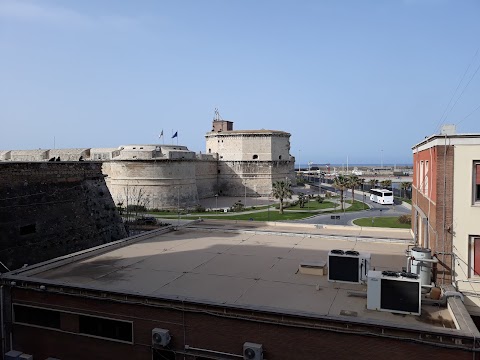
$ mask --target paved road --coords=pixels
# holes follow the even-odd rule
[[[398,216],[411,213],[411,211],[401,205],[383,205],[375,203],[369,200],[368,193],[365,197],[357,192],[355,192],[355,199],[366,203],[370,206],[369,210],[364,211],[340,213],[334,214],[341,217],[339,218],[341,219],[331,218],[333,214],[321,215],[314,216],[303,220],[296,220],[296,222],[305,223],[316,224],[351,225],[351,221],[358,218],[371,217],[389,217]],[[333,187],[325,185],[321,185],[322,189],[332,191],[336,191]],[[351,190],[345,193],[347,199],[351,199]],[[316,192],[312,189],[311,194]]]
[[[352,225],[351,221],[358,218],[371,217],[382,217],[399,216],[405,214],[411,214],[410,210],[400,205],[381,205],[370,201],[368,193],[363,198],[363,194],[355,191],[355,200],[363,201],[369,205],[370,209],[364,211],[340,213],[334,214],[341,219],[331,218],[332,214],[320,215],[315,215],[306,219],[292,221],[292,222],[312,224]],[[219,197],[218,199],[212,198],[203,200],[205,205],[213,206],[218,205],[218,208],[227,207],[238,199],[237,197]],[[267,198],[248,198],[248,203],[257,206],[274,203],[278,201]],[[318,193],[318,189],[312,187],[311,189],[295,188],[294,191],[297,195],[300,192],[314,195]],[[178,218],[174,219],[165,219],[166,222],[170,222],[174,225],[188,223],[189,220],[184,220],[181,215],[179,222]],[[323,190],[328,190],[334,192],[334,188],[328,185],[322,184],[321,186]],[[205,216],[213,216],[224,215],[220,213],[205,213]],[[266,209],[246,211],[242,213],[253,213],[263,211]],[[351,199],[351,190],[345,192],[346,199]],[[225,214],[226,218],[233,213]],[[276,211],[272,207],[270,211]],[[338,204],[338,209],[341,207]],[[335,201],[338,199],[331,199]]]

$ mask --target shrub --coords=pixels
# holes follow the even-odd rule
[[[324,198],[319,195],[316,197],[316,201],[319,203],[323,203],[324,202]]]
[[[244,205],[240,200],[238,201],[232,205],[230,209],[232,210],[230,211],[237,212],[242,211],[244,209]]]
[[[411,224],[411,215],[401,215],[400,217],[399,215],[398,221],[403,224]]]
[[[194,208],[194,212],[201,213],[206,212],[205,206],[204,208],[203,206],[199,204]]]
[[[128,205],[127,207],[127,211],[131,212],[135,212],[135,211],[139,212],[142,211],[146,211],[146,207],[141,205]]]

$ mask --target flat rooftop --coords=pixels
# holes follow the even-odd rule
[[[408,245],[406,241],[363,241],[353,237],[346,240],[298,232],[278,232],[265,226],[266,231],[247,231],[233,230],[227,231],[223,228],[186,228],[168,232],[156,231],[132,238],[50,261],[7,274],[49,285],[69,286],[167,299],[175,299],[296,315],[328,318],[395,326],[418,330],[455,330],[455,319],[447,308],[426,305],[422,306],[422,316],[402,315],[366,310],[366,297],[351,296],[350,292],[366,293],[366,285],[328,282],[327,276],[305,275],[298,272],[300,261],[326,261],[330,249],[354,250],[371,253],[371,267],[377,270],[400,270],[406,263],[405,251]]]

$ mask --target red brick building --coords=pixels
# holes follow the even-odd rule
[[[480,315],[480,288],[476,285],[480,279],[480,153],[480,134],[456,134],[452,131],[448,133],[430,136],[413,147],[413,164],[414,168],[412,192],[412,228],[416,244],[426,248],[430,248],[439,261],[437,280],[437,284],[452,284],[467,297],[465,303],[471,315]]]

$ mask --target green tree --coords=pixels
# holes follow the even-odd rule
[[[280,202],[279,211],[280,214],[283,214],[283,200],[286,199],[291,199],[292,197],[292,193],[291,184],[290,182],[287,178],[285,181],[281,180],[282,181],[275,181],[272,185],[272,194],[277,200],[278,198]]]
[[[370,181],[369,179],[369,183],[371,187],[371,188],[375,188],[378,184],[378,180],[376,179],[371,179]]]
[[[298,201],[300,208],[304,208],[306,203],[309,201],[308,197],[303,193],[299,193],[298,197]]]
[[[353,205],[354,197],[355,187],[362,185],[364,180],[359,178],[357,175],[356,175],[353,174],[348,176],[348,186],[351,190],[352,194],[352,203]]]
[[[392,184],[392,181],[387,179],[388,180],[385,180],[381,181],[381,184],[382,188],[391,188]]]
[[[340,192],[341,209],[343,212],[344,208],[344,191],[348,189],[349,187],[349,181],[348,177],[341,175],[339,175],[334,178],[333,183],[333,187],[339,190]]]
[[[406,191],[411,188],[412,183],[410,182],[402,182],[401,184],[401,188],[404,192],[404,196],[402,197],[407,198]]]

